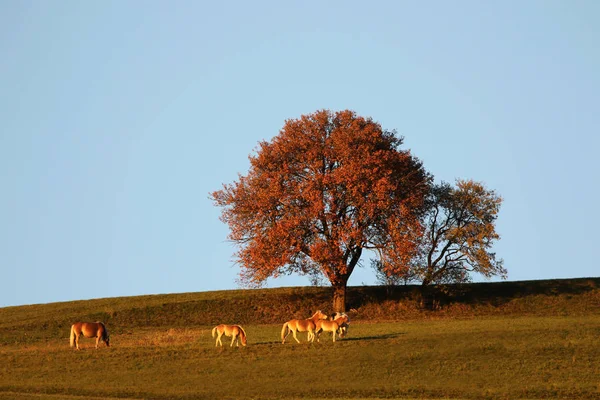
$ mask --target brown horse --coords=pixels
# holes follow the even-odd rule
[[[307,341],[314,342],[314,332],[316,328],[316,321],[323,320],[327,319],[327,315],[318,310],[313,316],[308,319],[302,320],[298,320],[296,319],[288,321],[283,325],[281,333],[282,343],[283,345],[285,342],[285,340],[290,333],[292,333],[295,340],[300,343],[297,337],[296,332],[308,332]]]
[[[79,343],[79,339],[81,335],[87,338],[96,338],[96,348],[98,348],[98,344],[100,340],[105,341],[107,348],[109,345],[109,340],[110,342],[109,334],[103,322],[77,322],[71,326],[70,339],[70,347],[76,346],[77,350],[80,350]]]
[[[247,342],[247,337],[245,332],[243,328],[239,325],[228,325],[222,324],[217,326],[212,329],[212,336],[213,338],[217,337],[215,346],[219,345],[223,346],[221,338],[224,335],[228,337],[232,337],[232,339],[230,347],[232,347],[235,341],[237,347],[239,346],[238,339],[241,339],[242,346],[246,346]]]
[[[320,320],[316,322],[316,326],[315,333],[317,337],[317,341],[319,341],[320,335],[323,331],[327,331],[332,333],[332,339],[334,343],[336,340],[336,332],[340,337],[344,337],[347,331],[349,324],[349,319],[347,315],[343,313],[336,313],[331,320]]]

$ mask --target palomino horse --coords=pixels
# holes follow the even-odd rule
[[[286,322],[284,324],[281,332],[282,344],[284,344],[287,337],[292,332],[295,340],[300,343],[297,337],[297,332],[303,332],[308,331],[308,336],[307,341],[314,342],[314,332],[316,328],[316,321],[327,319],[327,315],[318,310],[309,319],[301,320],[294,319]]]
[[[107,348],[109,345],[109,334],[103,322],[77,322],[71,326],[70,339],[70,347],[76,346],[77,350],[80,350],[79,343],[79,339],[81,335],[87,338],[96,338],[96,348],[98,348],[98,344],[100,340],[105,341]]]
[[[222,324],[217,326],[212,329],[212,336],[213,338],[217,337],[215,346],[219,345],[223,346],[221,338],[224,335],[228,337],[232,337],[232,339],[230,347],[232,347],[235,341],[237,347],[239,346],[238,339],[241,339],[242,346],[246,346],[247,342],[247,338],[246,334],[244,330],[241,326],[237,325],[228,325]]]
[[[319,341],[320,334],[324,331],[332,332],[333,343],[336,341],[336,332],[341,337],[345,336],[349,323],[349,319],[347,315],[342,313],[336,313],[332,318],[332,320],[320,320],[316,322],[316,328],[315,333],[317,337],[317,341]]]
[[[348,328],[350,323],[348,315],[344,313],[340,313],[338,312],[334,314],[333,314],[331,318],[332,320],[337,321],[340,327],[337,333],[341,337],[343,337],[347,335]]]

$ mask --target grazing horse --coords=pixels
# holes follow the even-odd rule
[[[327,319],[327,315],[318,310],[313,316],[308,319],[302,320],[293,319],[284,323],[281,332],[282,344],[284,344],[287,337],[290,333],[293,333],[293,337],[299,344],[300,342],[297,337],[297,332],[308,332],[307,341],[314,342],[314,332],[316,328],[316,321],[323,320]]]
[[[215,346],[219,345],[223,346],[221,338],[224,335],[228,337],[232,337],[232,339],[230,347],[232,347],[235,341],[237,347],[239,346],[238,339],[241,339],[242,346],[246,346],[247,342],[247,337],[245,332],[243,328],[239,325],[228,325],[222,324],[217,326],[212,329],[212,336],[213,338],[217,337]]]
[[[331,320],[320,320],[316,322],[316,328],[315,333],[317,337],[317,341],[319,341],[320,334],[324,331],[332,332],[333,343],[336,341],[336,333],[341,337],[345,336],[349,323],[349,319],[347,315],[342,313],[337,313],[332,316]]]
[[[81,335],[87,338],[96,338],[96,348],[98,348],[98,344],[100,340],[105,341],[107,348],[109,345],[109,334],[103,322],[77,322],[71,326],[70,339],[70,347],[76,346],[77,350],[80,350],[79,343],[79,339]]]

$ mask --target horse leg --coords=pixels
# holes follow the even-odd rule
[[[219,346],[223,346],[221,339],[221,338],[223,334],[224,333],[219,332],[217,338],[217,343],[218,343],[221,345]]]
[[[76,347],[77,350],[80,350],[79,343],[80,334],[76,333],[75,335]]]
[[[333,330],[332,334],[333,340],[334,343],[336,340],[336,330]]]
[[[101,336],[97,336],[96,339],[96,347],[94,348],[98,349],[98,347],[99,341]]]
[[[297,333],[296,335],[297,331],[296,330],[292,330],[293,335],[294,339],[298,342],[296,343],[300,343],[300,342],[297,337]]]
[[[291,332],[291,328],[290,328],[288,323],[285,323],[283,326],[281,334],[282,342],[282,344],[285,344],[285,341]]]
[[[236,347],[239,346],[237,342],[237,337],[236,335],[232,335],[232,340],[230,346],[231,347],[233,347],[234,342],[236,343]]]
[[[284,337],[282,341],[282,344],[286,343],[285,342],[285,341],[289,335],[291,332],[292,334],[292,330],[288,328],[287,332]]]

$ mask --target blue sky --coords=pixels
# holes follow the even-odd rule
[[[275,137],[285,120],[321,109],[351,109],[403,134],[406,144],[437,180],[474,179],[497,191],[505,200],[496,226],[502,238],[495,247],[513,280],[600,276],[594,251],[600,219],[597,212],[600,132],[600,1],[389,1],[274,2],[126,1],[0,1],[0,306],[143,294],[202,291],[235,288],[238,269],[233,262],[234,246],[226,240],[228,228],[217,219],[220,212],[208,198],[208,193],[248,172],[248,158],[260,140]],[[368,267],[354,271],[350,285],[374,284],[374,275]],[[268,287],[309,284],[305,278],[294,276],[268,281]]]

